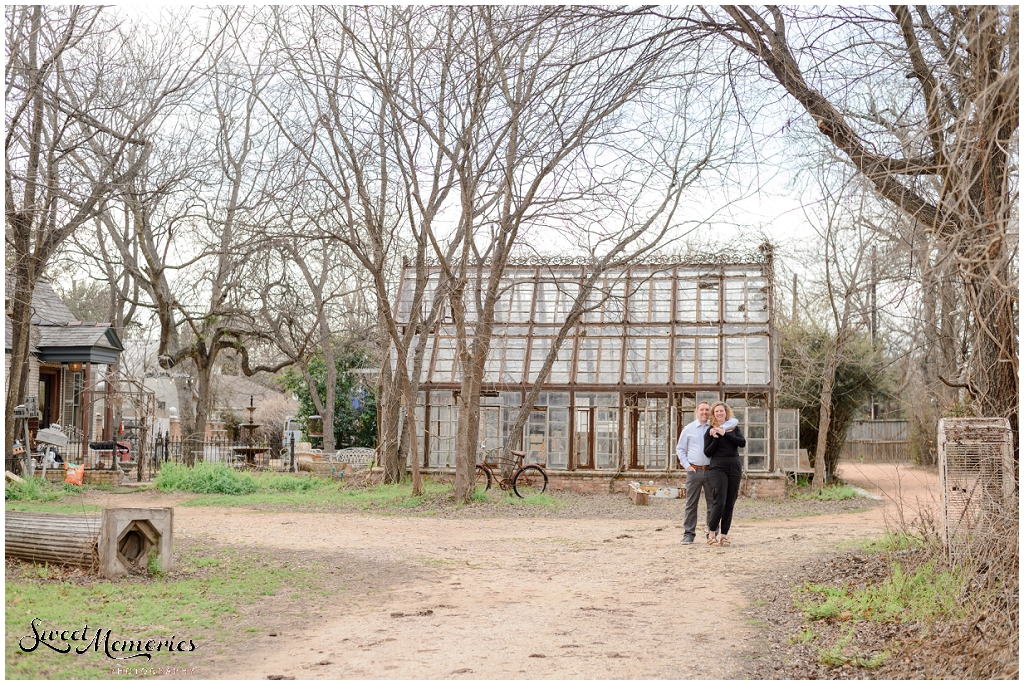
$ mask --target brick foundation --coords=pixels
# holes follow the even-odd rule
[[[119,467],[118,469],[110,470],[85,469],[83,477],[83,484],[88,485],[99,484],[116,485],[120,485],[123,479],[123,473]]]
[[[594,471],[557,471],[548,469],[549,492],[569,491],[588,494],[628,493],[629,483],[638,481],[644,484],[652,484],[659,487],[685,487],[686,475],[681,471],[656,473],[640,471],[610,472]],[[786,494],[786,479],[780,474],[748,474],[741,483],[740,495],[758,498],[783,498]],[[440,470],[432,469],[424,473],[440,473],[450,477],[453,472],[449,469]]]

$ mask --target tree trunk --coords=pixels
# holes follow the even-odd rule
[[[23,402],[26,394],[29,364],[31,329],[31,300],[34,284],[30,279],[26,269],[15,267],[16,279],[12,305],[12,339],[11,366],[9,370],[6,402],[5,427],[5,453],[10,459],[13,454],[13,444],[16,437],[15,430],[14,408]]]
[[[821,492],[824,486],[826,477],[826,457],[828,433],[831,421],[832,399],[836,371],[839,360],[839,348],[838,344],[828,360],[822,378],[822,384],[820,398],[819,421],[817,439],[814,457],[814,484],[817,491]]]
[[[201,362],[197,361],[197,390],[198,398],[196,404],[194,439],[194,450],[198,450],[198,460],[203,461],[202,445],[206,442],[206,430],[213,403],[212,378],[212,372],[216,357],[215,353],[212,357],[204,357]]]
[[[383,482],[390,484],[400,483],[405,470],[402,455],[399,449],[399,426],[401,411],[401,404],[399,398],[392,385],[385,393],[382,385],[380,429],[379,443],[381,451],[381,461],[384,471]]]
[[[322,449],[324,453],[333,453],[336,449],[334,428],[338,375],[335,355],[329,337],[323,347],[326,366],[326,372],[325,395],[321,412],[323,427],[323,444]]]

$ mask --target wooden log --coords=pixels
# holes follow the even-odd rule
[[[98,515],[78,515],[7,511],[5,518],[5,555],[39,563],[75,565],[98,571],[102,577],[113,578],[135,569],[147,569],[152,554],[165,573],[172,569],[173,541],[173,508],[106,508]]]
[[[5,556],[19,558],[39,563],[50,563],[64,565],[75,565],[93,569],[98,563],[97,544],[101,526],[101,517],[97,515],[77,515],[9,511],[5,513]]]

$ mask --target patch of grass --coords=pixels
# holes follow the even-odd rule
[[[524,499],[517,496],[513,493],[508,493],[500,502],[510,506],[534,506],[541,507],[556,511],[563,506],[561,502],[547,493],[543,493],[531,496]]]
[[[837,501],[853,499],[859,496],[853,488],[848,486],[835,484],[825,486],[820,492],[815,488],[809,486],[799,488],[793,497],[799,500]]]
[[[13,481],[5,483],[5,501],[34,502],[55,502],[63,500],[68,495],[82,491],[80,486],[63,483],[52,483],[38,477],[31,477],[19,482]]]
[[[90,505],[72,501],[44,502],[34,502],[16,501],[14,502],[7,502],[5,507],[7,511],[18,511],[67,514],[80,514],[97,513],[102,510],[102,507],[95,505]]]
[[[805,644],[814,640],[817,636],[813,628],[806,626],[792,638],[793,643]]]
[[[379,509],[405,510],[419,508],[433,500],[450,492],[452,485],[425,480],[422,495],[413,498],[411,483],[407,481],[397,484],[381,484],[370,487],[350,487],[328,479],[314,478],[298,478],[284,474],[254,476],[254,483],[259,487],[258,491],[245,495],[222,494],[210,494],[185,501],[182,506],[257,507],[288,509],[322,509],[355,508],[364,510]],[[291,486],[290,481],[306,484],[303,488],[287,489]]]
[[[887,531],[881,539],[870,541],[863,546],[867,553],[888,552],[907,550],[921,549],[926,545],[923,537],[903,532],[895,533]]]
[[[920,565],[910,576],[904,573],[899,563],[894,565],[891,577],[880,583],[855,588],[805,584],[794,601],[810,620],[842,617],[876,621],[926,620],[941,616],[958,617],[962,612],[958,599],[965,580],[950,570],[937,570],[934,561]]]
[[[199,558],[194,551],[183,551],[178,567],[171,574],[154,576],[127,576],[114,582],[91,577],[68,577],[66,569],[26,564],[13,577],[9,566],[6,585],[6,677],[13,679],[109,679],[111,666],[124,665],[105,656],[102,641],[98,652],[90,649],[79,655],[75,652],[87,642],[76,642],[70,653],[61,654],[41,646],[28,654],[17,645],[22,636],[32,636],[31,621],[36,617],[39,630],[81,630],[88,625],[87,641],[93,639],[97,629],[110,630],[110,641],[130,639],[186,641],[190,639],[208,655],[218,642],[231,641],[239,607],[257,602],[260,597],[274,594],[283,584],[310,583],[309,572],[228,549],[218,551],[218,559]],[[180,666],[189,655],[163,649],[145,664],[146,668]],[[32,639],[23,642],[28,648]]]
[[[819,662],[825,665],[836,667],[851,664],[867,668],[876,668],[882,665],[886,659],[891,655],[886,651],[870,656],[859,652],[852,644],[855,636],[855,631],[852,627],[838,638],[834,644],[826,647],[819,647]]]

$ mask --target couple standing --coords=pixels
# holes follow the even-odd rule
[[[681,433],[676,447],[679,463],[687,472],[683,544],[692,544],[695,538],[699,497],[703,488],[707,508],[708,544],[714,546],[729,546],[730,542],[727,536],[731,526],[734,507],[738,495],[742,473],[742,464],[738,451],[746,442],[730,407],[723,402],[718,402],[712,407],[706,402],[699,402],[696,409],[696,420],[687,425]]]

